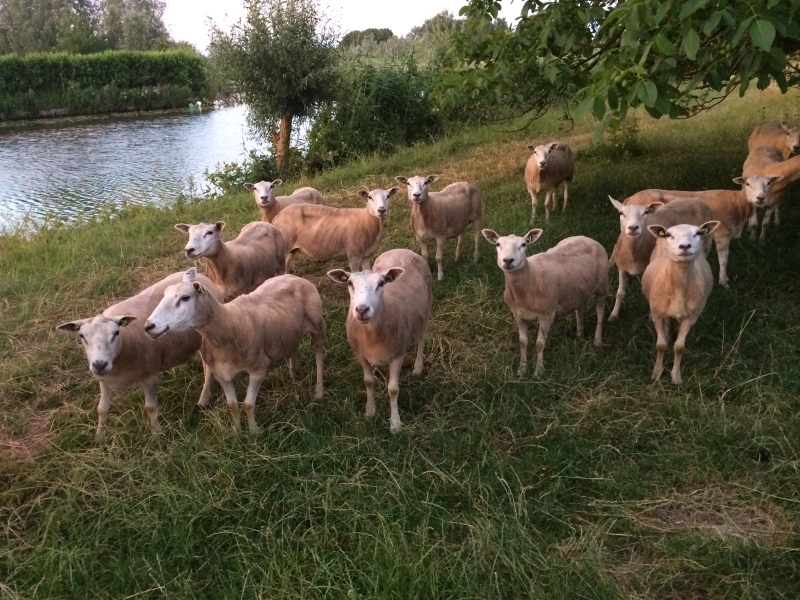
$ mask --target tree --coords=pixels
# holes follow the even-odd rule
[[[239,90],[250,111],[250,121],[254,128],[267,138],[275,131],[275,123],[279,122],[276,156],[279,171],[286,173],[288,166],[290,137],[294,118],[309,116],[320,103],[333,98],[336,90],[335,51],[338,35],[314,0],[246,0],[247,19],[235,25],[230,32],[224,32],[213,25],[210,52],[221,71]]]
[[[736,89],[743,95],[754,79],[761,90],[775,82],[783,92],[800,81],[798,65],[800,46],[800,0],[539,0],[525,0],[515,31],[491,31],[477,44],[471,31],[496,17],[501,4],[495,0],[472,0],[461,12],[468,17],[465,31],[455,37],[453,53],[461,58],[459,66],[446,73],[437,95],[444,105],[468,103],[497,118],[501,106],[507,116],[530,115],[534,118],[562,101],[568,109],[573,98],[580,100],[574,116],[591,111],[600,122],[598,135],[610,124],[618,123],[631,107],[642,106],[654,117],[684,118],[715,105]]]
[[[339,43],[339,47],[344,47],[359,46],[365,39],[370,39],[379,44],[385,42],[393,37],[393,33],[390,29],[386,28],[379,29],[375,28],[370,28],[365,30],[357,30],[348,32]]]

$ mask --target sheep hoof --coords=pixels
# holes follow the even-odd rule
[[[618,319],[619,315],[617,314],[612,313],[609,317],[608,319],[609,321],[616,320]]]
[[[392,435],[396,435],[400,432],[402,428],[402,424],[398,424],[392,423],[390,426],[390,432]]]
[[[443,280],[444,276],[443,272],[439,272],[437,276],[437,280],[439,281]]]
[[[661,373],[661,371],[654,371],[652,374],[651,378],[654,382],[659,380]]]
[[[257,426],[253,425],[249,427],[249,433],[252,435],[257,435],[261,433],[261,429]]]

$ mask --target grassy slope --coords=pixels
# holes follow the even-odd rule
[[[347,294],[323,277],[329,266],[296,260],[297,270],[318,284],[327,313],[326,397],[312,401],[313,362],[307,343],[300,356],[305,378],[292,383],[285,367],[272,373],[262,389],[256,416],[265,433],[257,438],[233,434],[219,391],[214,409],[202,414],[194,406],[202,382],[197,360],[164,376],[160,396],[165,436],[150,437],[139,391],[118,395],[112,403],[109,440],[101,445],[93,440],[97,388],[74,341],[53,331],[58,322],[92,314],[168,272],[188,267],[173,222],[225,219],[233,231],[258,215],[247,194],[161,209],[133,209],[81,228],[46,230],[29,241],[0,237],[0,418],[4,455],[0,462],[0,595],[13,598],[158,597],[449,598],[796,597],[800,584],[797,565],[800,361],[798,190],[783,208],[783,223],[762,249],[745,237],[731,248],[731,289],[716,288],[688,341],[682,388],[648,381],[656,349],[639,283],[632,283],[620,320],[609,325],[603,349],[575,338],[573,317],[558,319],[547,342],[544,377],[515,377],[519,349],[493,248],[482,241],[480,264],[452,263],[453,242],[448,243],[444,282],[437,283],[423,378],[401,377],[400,413],[407,429],[396,437],[389,435],[385,387],[378,386],[378,419],[364,421],[364,385],[343,333]],[[645,187],[692,188],[729,187],[742,166],[750,128],[768,118],[799,118],[796,93],[788,98],[753,94],[686,122],[642,122],[643,156],[611,161],[609,152],[586,148],[586,131],[566,136],[578,147],[578,167],[570,208],[547,223],[539,250],[575,233],[593,236],[611,250],[619,223],[605,196],[623,197]],[[395,174],[439,172],[443,183],[466,178],[483,190],[486,225],[503,233],[527,231],[530,206],[521,176],[527,156],[522,135],[480,130],[430,146],[411,149],[385,160],[368,160],[301,183],[319,187],[334,204],[359,205],[355,190],[390,185]],[[414,247],[408,227],[408,202],[395,199],[382,248]],[[551,138],[559,124],[541,123],[535,139]]]

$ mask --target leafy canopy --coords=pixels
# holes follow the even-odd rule
[[[575,117],[591,112],[601,123],[597,133],[624,118],[629,108],[643,106],[653,116],[686,117],[714,105],[737,88],[742,95],[754,80],[760,90],[775,82],[783,92],[800,81],[798,62],[800,46],[800,0],[525,0],[515,31],[492,30],[476,43],[471,31],[497,16],[501,4],[496,0],[472,0],[460,12],[468,17],[466,29],[454,36],[452,53],[460,59],[459,65],[445,73],[436,95],[445,106],[470,102],[491,117],[529,115],[535,118],[555,104],[579,99]]]

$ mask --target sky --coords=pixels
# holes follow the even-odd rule
[[[390,28],[396,36],[405,36],[413,26],[420,25],[427,19],[446,9],[457,16],[461,7],[467,4],[467,0],[404,0],[400,2],[389,0],[322,0],[322,5],[327,7],[327,13],[338,23],[342,33],[370,28]],[[207,16],[225,29],[245,15],[241,0],[167,0],[164,21],[174,40],[191,42],[200,52],[205,52],[209,39],[208,35]],[[500,15],[512,25],[522,4],[522,0],[502,0],[503,10]]]

